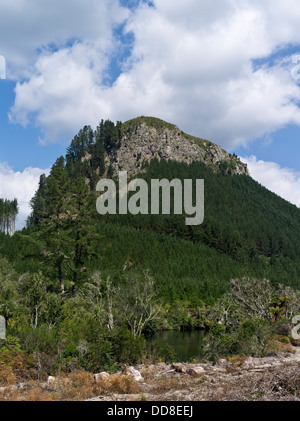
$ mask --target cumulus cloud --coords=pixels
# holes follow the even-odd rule
[[[75,40],[82,40],[100,43],[102,50],[113,49],[113,29],[125,20],[129,13],[127,9],[120,6],[118,0],[54,0],[50,2],[46,0],[15,0],[11,2],[0,0],[0,53],[7,58],[7,75],[11,80],[24,76],[30,77],[33,69],[35,60],[42,54],[50,48],[56,50]]]
[[[84,124],[96,125],[100,119],[124,120],[141,115],[153,115],[177,124],[185,131],[210,139],[228,149],[233,149],[267,133],[271,133],[289,124],[300,124],[300,88],[291,75],[293,65],[291,57],[284,57],[266,65],[254,66],[254,60],[266,58],[290,44],[300,44],[299,20],[300,12],[296,0],[278,0],[275,5],[269,0],[187,0],[153,0],[154,8],[143,2],[129,12],[112,1],[105,1],[104,15],[110,17],[97,32],[93,13],[81,9],[83,2],[76,0],[72,23],[67,23],[67,29],[62,23],[68,19],[59,20],[53,39],[59,45],[58,39],[76,38],[78,42],[60,47],[57,51],[42,49],[34,62],[32,53],[27,79],[19,82],[16,87],[16,99],[10,114],[11,120],[23,124],[32,122],[46,131],[45,141],[56,141],[69,138]],[[114,40],[112,29],[116,22],[125,22],[124,35],[133,33],[134,39],[130,55],[123,64],[121,73],[110,87],[105,84],[105,76],[108,72],[112,54],[111,45],[116,53],[122,45]],[[45,43],[52,40],[49,20],[42,34]],[[95,5],[100,2],[90,2],[94,14],[100,18]],[[118,19],[113,19],[110,5],[114,5]],[[78,14],[81,10],[82,24],[77,27]],[[34,0],[34,4],[44,20],[41,9]],[[70,2],[65,0],[60,8],[68,7]]]
[[[107,60],[104,54],[91,44],[76,43],[71,47],[61,49],[54,53],[43,55],[38,59],[35,68],[35,74],[26,82],[16,84],[16,98],[15,103],[10,113],[11,120],[27,125],[31,120],[34,114],[35,124],[46,129],[46,140],[55,141],[69,135],[87,123],[96,124],[99,118],[99,105],[103,90],[97,83],[100,74],[104,71]]]
[[[257,160],[256,156],[252,156],[247,158],[241,158],[243,162],[247,163],[251,176],[262,185],[283,198],[299,207],[300,207],[300,173],[292,170],[292,169],[280,167],[277,163],[271,162],[266,162],[262,160]]]
[[[11,200],[18,198],[19,212],[16,223],[17,230],[25,227],[26,220],[31,211],[29,204],[30,201],[38,187],[39,179],[41,174],[49,174],[49,169],[44,170],[37,168],[27,168],[22,172],[14,172],[13,169],[4,163],[0,163],[0,197]]]

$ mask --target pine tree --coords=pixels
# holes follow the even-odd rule
[[[71,187],[68,215],[67,224],[67,239],[69,251],[69,259],[68,264],[72,271],[72,289],[71,293],[74,298],[76,289],[81,274],[86,270],[85,264],[93,255],[93,247],[96,241],[99,241],[100,237],[96,234],[92,219],[94,208],[94,197],[90,194],[88,186],[82,178],[78,178]]]
[[[28,226],[33,225],[38,225],[44,214],[46,210],[46,196],[47,182],[47,178],[45,174],[42,174],[40,177],[39,184],[38,188],[34,196],[31,200],[30,203],[30,207],[32,208],[32,212],[30,216],[28,217],[27,224]]]
[[[43,256],[44,262],[54,266],[57,271],[61,294],[65,293],[63,274],[64,261],[66,257],[64,232],[69,196],[69,181],[66,169],[60,165],[54,165],[51,170],[51,174],[43,186],[43,190],[39,189],[33,201],[34,210],[33,215],[39,210],[39,229],[25,238],[37,247],[39,255]],[[43,184],[46,180],[42,179]]]
[[[102,176],[105,172],[105,159],[104,155],[105,151],[104,144],[104,123],[102,119],[99,126],[97,126],[95,133],[95,142],[94,146],[93,144],[91,165],[93,170],[95,171],[99,169],[99,176]]]
[[[92,255],[92,250],[93,244],[98,237],[92,224],[92,215],[95,208],[94,197],[90,193],[88,186],[82,177],[77,178],[74,182],[70,182],[66,168],[54,167],[48,181],[46,196],[45,211],[39,225],[39,229],[28,238],[39,249],[39,254],[43,256],[45,262],[54,268],[57,274],[59,282],[61,294],[65,294],[65,276],[72,282],[71,296],[75,295],[77,283],[81,279],[81,275],[84,271],[85,263]]]
[[[0,231],[6,234],[12,235],[15,233],[16,225],[15,227],[16,222],[16,218],[18,213],[18,204],[17,199],[12,200],[14,201],[10,201],[7,199],[0,199]]]

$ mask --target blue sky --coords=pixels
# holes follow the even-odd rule
[[[6,80],[0,79],[0,197],[18,198],[21,207],[18,227],[22,226],[30,210],[28,204],[36,188],[40,174],[48,171],[56,158],[64,153],[73,136],[87,123],[95,127],[102,118],[123,121],[142,115],[152,115],[176,124],[186,132],[209,139],[231,152],[235,152],[248,164],[252,177],[287,200],[300,206],[300,36],[299,28],[300,9],[296,0],[277,0],[276,5],[270,0],[159,0],[148,1],[134,0],[104,0],[97,2],[90,0],[34,0],[9,2],[0,0],[0,54],[6,59]],[[0,78],[4,63],[0,59]]]
[[[43,135],[42,130],[31,125],[24,127],[20,125],[11,123],[8,118],[8,111],[13,105],[15,96],[14,91],[15,83],[3,79],[0,83],[1,100],[0,105],[0,130],[1,144],[0,148],[1,158],[1,162],[5,162],[16,171],[22,171],[29,166],[44,168],[48,168],[58,156],[65,153],[65,146],[61,144],[52,144],[40,145],[39,140]]]

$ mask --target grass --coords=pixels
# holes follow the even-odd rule
[[[142,392],[140,386],[132,377],[120,374],[111,375],[110,377],[102,380],[98,383],[95,382],[93,374],[83,371],[73,372],[61,378],[60,382],[56,381],[50,385],[33,381],[28,382],[24,388],[17,388],[15,381],[9,369],[5,371],[2,369],[1,378],[0,401],[83,401],[101,395],[107,395],[116,394],[120,395],[137,394]]]
[[[122,132],[125,133],[132,130],[137,126],[144,124],[151,128],[155,128],[157,130],[161,130],[166,128],[172,131],[178,132],[188,140],[194,142],[199,146],[203,148],[207,146],[213,146],[214,144],[208,140],[190,135],[179,130],[177,126],[171,123],[166,122],[160,119],[153,117],[140,116],[134,119],[127,121],[122,124]]]
[[[141,116],[123,123],[122,126],[122,132],[125,133],[134,129],[135,127],[140,125],[144,123],[145,124],[149,127],[152,128],[159,130],[166,128],[173,131],[178,131],[179,130],[176,125],[169,123],[154,117],[149,117]]]

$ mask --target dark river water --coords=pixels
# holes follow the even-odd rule
[[[151,336],[148,340],[152,345],[157,345],[160,349],[164,349],[166,346],[170,346],[175,353],[178,362],[186,362],[190,361],[194,358],[201,357],[203,354],[203,340],[205,335],[205,331],[179,331],[176,330],[172,331],[166,331],[158,332]]]

